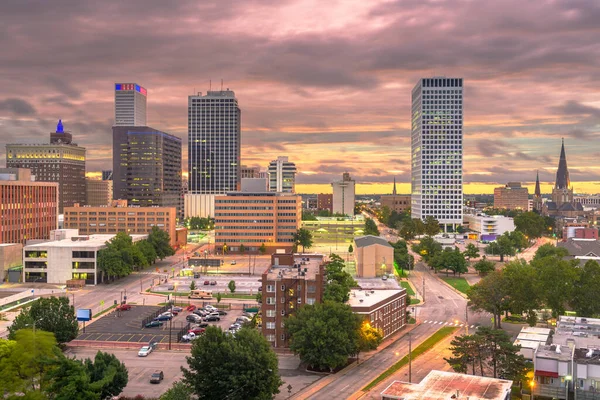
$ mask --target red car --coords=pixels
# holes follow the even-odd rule
[[[186,311],[189,311],[190,312],[195,310],[196,308],[196,306],[194,305],[188,305],[190,306],[186,307]]]
[[[192,333],[197,334],[195,335],[201,334],[205,332],[205,328],[193,328],[188,331],[188,333]]]
[[[126,311],[131,310],[132,306],[129,304],[121,304],[123,305],[119,305],[117,308],[118,311]]]
[[[210,281],[206,280],[206,282],[205,280],[203,284],[206,285],[210,285]]]

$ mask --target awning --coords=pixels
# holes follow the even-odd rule
[[[546,377],[557,378],[559,377],[558,373],[554,372],[545,371],[541,370],[536,370],[535,373],[536,376],[541,376]]]

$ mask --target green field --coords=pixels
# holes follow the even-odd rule
[[[413,296],[415,296],[415,292],[407,281],[401,281],[399,282],[402,288],[406,289],[408,295]]]
[[[455,277],[442,277],[444,276],[440,277],[447,283],[459,291],[463,293],[467,294],[468,290],[469,290],[470,286],[466,280],[465,278]]]
[[[445,338],[454,333],[459,328],[451,327],[443,327],[436,332],[414,349],[411,351],[413,361],[422,354],[429,350],[434,346]],[[401,359],[381,374],[361,390],[364,392],[368,391],[401,368],[408,364],[409,361],[408,354]]]

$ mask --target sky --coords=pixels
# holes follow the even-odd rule
[[[114,118],[114,82],[136,82],[148,89],[148,125],[184,138],[184,170],[187,170],[187,96],[223,85],[235,92],[242,110],[242,164],[265,167],[278,156],[287,154],[298,167],[297,188],[300,192],[330,192],[329,184],[347,170],[356,181],[358,193],[390,193],[393,176],[398,182],[398,192],[410,192],[410,91],[421,77],[443,76],[464,78],[464,171],[465,193],[488,193],[509,181],[522,181],[532,186],[537,170],[546,193],[556,174],[561,141],[564,137],[570,174],[576,192],[599,193],[600,183],[600,29],[600,2],[596,0],[543,1],[501,0],[368,0],[273,0],[139,0],[117,1],[57,0],[53,1],[3,0],[0,4],[0,166],[5,164],[5,144],[46,142],[59,117],[78,143],[87,148],[88,172],[111,168],[111,128]]]

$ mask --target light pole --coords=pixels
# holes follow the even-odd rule
[[[412,373],[412,354],[411,356],[412,351],[411,332],[408,332],[409,344],[408,356],[409,360],[409,383],[411,383]]]
[[[532,377],[532,380],[530,381],[531,395],[531,400],[534,400],[534,390],[535,382]]]
[[[569,387],[569,383],[572,379],[572,376],[570,375],[566,375],[564,379],[565,379],[565,400],[568,400],[569,396],[568,397]]]

